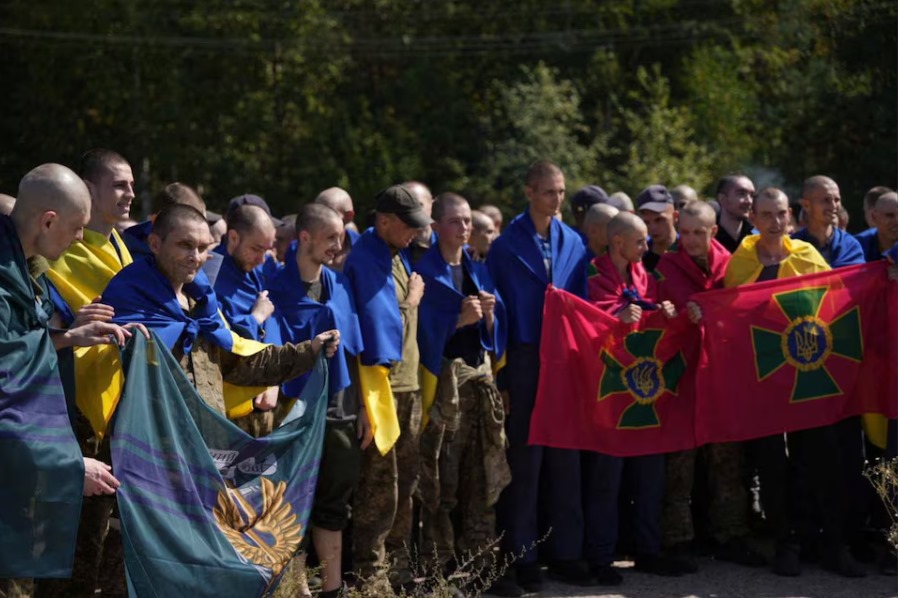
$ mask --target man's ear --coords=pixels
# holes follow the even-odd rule
[[[533,188],[528,185],[525,185],[524,190],[525,197],[527,198],[528,202],[532,200],[534,192]]]
[[[93,204],[96,200],[98,191],[96,185],[91,181],[86,179],[82,179],[87,187]]]
[[[226,232],[227,241],[229,245],[233,244],[234,245],[239,244],[239,234],[235,229],[231,229]]]
[[[714,238],[716,237],[718,230],[718,224],[717,226],[716,224],[712,226],[710,230],[711,234],[711,237]]]
[[[47,210],[42,212],[39,219],[40,224],[40,228],[42,232],[47,231],[51,228],[52,224],[58,219],[58,212],[51,210]]]
[[[157,254],[160,248],[162,242],[160,237],[155,233],[151,233],[148,235],[147,240],[148,244],[152,253],[155,255]]]

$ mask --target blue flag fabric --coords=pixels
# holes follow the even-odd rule
[[[552,267],[551,278],[547,272],[536,231],[528,210],[514,218],[491,247],[487,259],[490,274],[505,303],[508,316],[508,342],[535,344],[540,340],[545,291],[549,284],[572,293],[581,298],[587,298],[587,263],[585,246],[575,231],[556,219],[552,219],[550,233]]]
[[[320,357],[300,399],[280,427],[266,437],[254,439],[206,405],[155,332],[153,341],[134,334],[123,356],[127,378],[111,437],[113,465],[121,485],[117,494],[130,595],[138,598],[163,596],[256,597],[272,591],[300,545],[305,534],[316,483],[324,432],[328,370],[324,356]]]
[[[227,350],[233,347],[233,336],[220,315],[216,295],[203,272],[199,272],[193,282],[184,286],[183,292],[197,302],[192,317],[187,315],[179,304],[172,285],[156,267],[153,257],[147,257],[126,267],[111,280],[103,294],[103,303],[112,306],[115,311],[114,322],[122,324],[140,322],[157,333],[167,348],[172,349],[181,338],[183,353],[189,353],[197,336],[201,334],[215,344]]]
[[[221,309],[233,329],[245,338],[277,345],[281,344],[280,330],[275,319],[269,317],[261,326],[250,313],[259,294],[266,289],[265,275],[263,273],[264,264],[248,272],[244,272],[226,249],[226,244],[220,244],[212,252],[222,256],[217,274],[214,278],[214,290],[220,302]]]
[[[84,480],[83,457],[72,430],[54,349],[47,326],[51,310],[44,285],[42,302],[36,295],[19,239],[11,220],[0,215],[0,578],[33,577],[67,577],[71,574]]]
[[[347,356],[354,357],[360,353],[363,347],[359,321],[348,280],[345,276],[326,268],[322,268],[321,281],[325,304],[314,301],[307,296],[296,265],[298,246],[295,240],[288,249],[285,259],[285,267],[281,269],[269,285],[269,297],[277,309],[272,317],[279,324],[281,337],[285,342],[299,343],[311,339],[318,334],[334,329],[340,330],[341,348],[329,361],[329,394],[333,395],[351,384]],[[297,397],[308,379],[308,374],[284,384],[283,391],[286,396]]]
[[[392,363],[402,360],[402,324],[392,272],[393,255],[386,243],[376,235],[373,228],[369,228],[359,238],[346,261],[344,272],[352,283],[356,308],[366,316],[360,320],[364,348],[361,354],[361,364],[367,366],[379,365],[389,367]],[[407,271],[411,273],[411,267],[405,255],[399,254]]]
[[[836,227],[827,247],[821,248],[817,246],[817,241],[810,233],[809,229],[803,228],[792,234],[792,238],[811,243],[824,257],[832,268],[836,268],[866,263],[863,247],[854,236]]]
[[[416,263],[415,270],[423,279],[426,291],[419,308],[418,341],[421,363],[434,377],[439,375],[445,346],[454,333],[465,295],[454,288],[449,266],[439,251],[439,246],[435,245]],[[497,295],[493,334],[488,334],[484,322],[478,324],[481,331],[481,346],[485,350],[494,352],[498,361],[504,355],[506,331],[505,306],[498,294],[484,264],[472,261],[466,252],[462,252],[463,267],[479,290]]]
[[[121,236],[125,244],[133,259],[135,260],[152,255],[148,242],[148,235],[152,232],[153,224],[152,220],[147,220],[130,227],[126,229]]]

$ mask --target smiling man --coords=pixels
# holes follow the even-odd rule
[[[716,199],[720,206],[720,212],[718,220],[718,230],[715,237],[730,253],[735,252],[742,240],[752,233],[752,225],[749,221],[753,198],[755,194],[755,186],[749,178],[739,173],[722,177],[717,184]]]
[[[808,242],[822,255],[832,268],[864,263],[864,255],[860,243],[852,236],[839,228],[839,213],[841,206],[841,197],[838,185],[828,177],[817,175],[809,178],[804,182],[800,201],[805,218],[806,226],[792,234],[792,238]]]

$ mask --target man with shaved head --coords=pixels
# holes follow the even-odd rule
[[[71,556],[75,545],[81,495],[112,494],[119,485],[108,465],[83,455],[72,432],[54,349],[112,343],[123,345],[130,332],[114,324],[96,321],[52,333],[49,324],[52,309],[46,279],[47,259],[58,259],[71,243],[80,239],[90,216],[90,191],[75,173],[59,164],[45,164],[29,172],[21,181],[17,201],[10,216],[0,215],[0,418],[0,477],[5,480],[0,495],[4,508],[3,523],[4,533],[0,535],[0,596],[30,596],[32,583],[26,578],[65,577],[71,573]],[[49,430],[51,440],[37,440],[45,429]]]
[[[883,254],[891,248],[898,240],[898,195],[894,191],[889,191],[878,196],[871,206],[870,216],[875,228],[860,234],[857,238],[861,244],[866,262],[883,259]]]
[[[707,466],[702,472],[707,476],[707,483],[701,483],[700,488],[708,488],[709,520],[715,558],[749,566],[762,566],[766,560],[746,542],[749,531],[749,497],[742,480],[743,448],[740,443],[725,443],[669,454],[667,459],[663,522],[664,546],[685,571],[698,570],[691,546],[694,536],[691,498],[696,472],[696,459],[700,451]],[[723,287],[724,276],[731,254],[714,238],[718,230],[714,208],[702,201],[691,201],[680,207],[678,225],[679,241],[677,250],[663,255],[656,270],[659,298],[672,302],[677,311],[682,313],[695,306],[687,301],[695,293]]]
[[[315,198],[314,202],[332,208],[340,214],[344,225],[344,235],[341,245],[340,253],[336,255],[328,267],[337,272],[341,272],[352,247],[358,239],[360,235],[354,227],[353,222],[355,213],[352,199],[348,192],[338,187],[331,187],[323,191]]]
[[[355,305],[348,279],[343,275],[326,267],[341,251],[341,243],[345,233],[343,215],[323,203],[303,205],[296,217],[297,242],[292,243],[287,251],[285,265],[270,283],[270,297],[276,308],[273,318],[278,322],[283,340],[296,343],[331,328],[339,329],[342,341],[341,348],[329,361],[329,391],[323,451],[310,519],[312,540],[322,567],[322,598],[336,598],[342,587],[342,535],[349,522],[350,500],[358,481],[362,452],[373,441],[366,411],[359,401],[357,356],[361,349],[361,334]],[[290,397],[299,397],[306,380],[302,378],[284,384],[284,394]]]
[[[845,520],[847,492],[841,473],[847,467],[838,440],[830,437],[825,428],[791,432],[785,437],[781,434],[749,441],[746,449],[752,453],[758,469],[764,513],[775,536],[776,548],[773,570],[777,575],[796,576],[801,572],[798,530],[802,515],[793,511],[791,466],[804,473],[800,481],[815,499],[822,502],[823,566],[845,577],[863,577],[864,571],[853,558],[845,543]],[[787,195],[778,189],[766,188],[756,195],[751,210],[751,221],[760,234],[745,237],[728,264],[724,285],[728,287],[831,270],[822,255],[809,243],[789,237],[787,233],[790,211]],[[827,206],[833,206],[835,191],[825,180],[817,179],[807,188],[813,193],[818,186],[820,195],[830,194],[829,198],[813,196],[821,203],[820,212],[825,214]],[[798,508],[806,511],[812,506],[805,504]]]
[[[410,260],[413,265],[426,253],[428,249],[436,243],[436,236],[431,226],[429,225],[420,231],[406,250]],[[403,184],[422,207],[425,214],[430,217],[434,200],[433,196],[429,188],[424,184],[418,181],[408,181]]]
[[[582,504],[580,498],[580,452],[529,445],[529,424],[536,397],[540,367],[540,343],[545,291],[549,283],[581,297],[586,295],[586,250],[578,234],[556,218],[563,206],[566,190],[564,172],[549,160],[539,160],[527,169],[523,182],[527,208],[512,220],[492,246],[487,261],[489,273],[505,303],[508,320],[507,366],[498,373],[497,387],[506,393],[508,415],[506,425],[509,446],[507,456],[513,479],[503,492],[497,508],[497,519],[503,532],[502,549],[508,554],[518,555],[514,569],[516,583],[522,590],[539,591],[545,582],[535,552],[529,548],[538,540],[540,503],[544,506],[551,532],[542,548],[550,559],[549,576],[568,583],[587,585],[594,581],[582,563],[583,527]]]
[[[863,251],[857,240],[839,228],[839,211],[841,207],[841,197],[838,185],[829,177],[818,175],[805,179],[802,189],[801,204],[806,226],[792,234],[793,238],[808,242],[820,253],[832,268],[864,263]]]
[[[754,183],[747,177],[740,174],[733,174],[722,177],[718,182],[716,192],[716,200],[720,206],[716,239],[731,253],[735,252],[742,240],[751,234],[752,224],[748,221],[755,191]]]
[[[483,204],[477,210],[485,214],[492,219],[497,233],[501,233],[503,222],[503,214],[499,208],[490,204]]]
[[[469,252],[473,259],[480,261],[485,261],[491,245],[499,235],[499,231],[496,227],[493,219],[483,212],[475,210],[471,212],[472,222],[472,229],[470,237],[470,241]]]
[[[152,230],[152,224],[155,217],[160,211],[171,205],[181,204],[190,206],[205,214],[207,209],[205,203],[196,190],[185,184],[179,182],[175,182],[164,186],[151,200],[152,212],[147,220],[126,229],[122,235],[124,241],[133,258],[140,256],[150,256],[151,252],[147,243],[147,239]]]
[[[674,200],[674,207],[678,210],[687,203],[700,200],[696,191],[696,190],[690,186],[685,184],[681,184],[671,189],[671,195]]]
[[[677,576],[683,573],[676,562],[661,555],[661,527],[665,456],[661,454],[622,458],[591,451],[583,451],[584,495],[590,498],[584,502],[586,535],[585,556],[596,579],[603,585],[616,585],[622,582],[622,576],[612,567],[619,526],[618,507],[621,493],[635,503],[634,517],[640,520],[634,523],[636,550],[635,569],[664,576]],[[643,264],[643,255],[647,250],[647,227],[642,217],[626,212],[620,212],[607,224],[608,252],[592,261],[596,274],[589,278],[589,300],[605,312],[627,323],[637,323],[646,311],[660,309],[670,318],[677,312],[669,301],[658,302],[656,281]],[[626,466],[632,487],[622,487],[623,471]]]
[[[591,206],[587,211],[584,217],[583,226],[589,249],[593,256],[597,257],[603,255],[607,252],[608,241],[607,232],[607,226],[611,219],[615,217],[620,211],[611,205],[599,203]]]

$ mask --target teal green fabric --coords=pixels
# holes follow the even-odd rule
[[[275,589],[283,570],[297,550],[305,534],[321,456],[327,399],[327,363],[321,355],[301,396],[281,426],[266,437],[254,439],[205,404],[155,331],[150,342],[135,334],[124,353],[125,387],[112,424],[111,442],[114,471],[121,483],[118,493],[129,590],[132,596],[261,596]]]
[[[10,219],[0,215],[0,578],[17,577],[53,578],[70,576],[74,553],[84,480],[83,458],[71,427],[55,354],[47,326],[51,308],[37,298],[18,236]]]

